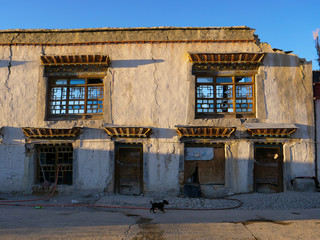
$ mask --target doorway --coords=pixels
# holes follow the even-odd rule
[[[115,192],[120,194],[131,195],[138,195],[143,193],[143,146],[140,144],[116,144],[115,171]]]
[[[187,197],[200,197],[207,194],[206,190],[208,186],[211,190],[215,185],[215,189],[223,188],[225,184],[225,156],[224,145],[216,144],[185,144],[184,161],[184,174],[183,191],[183,195]]]
[[[283,192],[283,149],[282,145],[271,145],[255,144],[255,151],[254,176],[254,191],[259,192],[269,193],[278,192]]]

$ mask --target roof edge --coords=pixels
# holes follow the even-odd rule
[[[162,26],[160,27],[142,27],[114,28],[107,28],[109,27],[101,28],[90,28],[68,29],[8,29],[0,30],[0,33],[44,33],[53,32],[57,33],[64,32],[94,32],[115,31],[133,31],[150,30],[154,31],[155,30],[224,30],[222,29],[231,30],[256,30],[246,26],[241,26],[219,27],[178,27],[166,26]]]

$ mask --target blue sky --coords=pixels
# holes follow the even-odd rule
[[[300,57],[313,61],[313,69],[319,69],[316,59],[316,52],[312,33],[320,26],[320,0],[270,0],[266,1],[252,0],[244,0],[240,1],[232,0],[197,0],[165,0],[157,1],[137,0],[133,1],[127,0],[54,0],[41,1],[37,0],[10,0],[0,3],[0,30],[9,29],[61,29],[84,28],[115,27],[150,27],[165,26],[188,27],[212,27],[235,26],[246,26],[256,29],[256,33],[262,42],[268,42],[274,48],[278,48],[287,51],[291,50]]]

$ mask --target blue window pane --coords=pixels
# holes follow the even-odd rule
[[[55,81],[55,84],[58,85],[63,85],[67,84],[67,79],[59,79]]]
[[[213,83],[213,78],[210,78],[201,77],[197,78],[197,83]]]
[[[85,79],[71,79],[70,82],[71,85],[80,84],[85,84]]]
[[[209,105],[207,104],[202,104],[202,108],[209,108]]]
[[[232,83],[233,79],[232,81],[232,77],[218,77],[216,81],[218,83]]]
[[[197,97],[200,98],[213,98],[214,96],[213,94],[214,90],[213,86],[202,85],[197,88]]]
[[[237,77],[235,78],[236,82],[244,83],[247,82],[252,82],[252,77]]]

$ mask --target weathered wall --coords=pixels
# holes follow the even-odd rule
[[[179,156],[177,150],[176,143],[172,141],[168,142],[159,140],[160,141],[154,141],[150,144],[148,153],[147,154],[148,168],[146,169],[148,176],[147,182],[149,183],[147,187],[148,191],[160,192],[171,191],[177,192],[179,188],[178,183],[178,178]]]
[[[184,151],[175,131],[175,125],[218,126],[228,126],[237,127],[236,138],[247,137],[244,126],[245,122],[282,123],[294,123],[299,127],[294,136],[297,140],[287,145],[286,167],[288,183],[293,176],[314,176],[314,146],[311,142],[314,137],[314,128],[312,94],[311,64],[300,59],[294,55],[274,52],[268,44],[260,44],[255,42],[254,30],[246,28],[209,29],[147,29],[141,30],[65,31],[1,31],[0,38],[0,110],[3,114],[0,120],[0,126],[4,126],[3,139],[0,145],[0,191],[30,191],[34,172],[34,158],[25,153],[24,137],[20,127],[65,128],[84,127],[83,134],[73,143],[74,151],[74,185],[68,189],[75,190],[113,190],[114,152],[114,140],[109,138],[102,129],[103,125],[138,126],[150,127],[154,130],[151,139],[129,140],[143,143],[144,155],[144,186],[146,191],[168,191],[179,192],[181,175],[181,157]],[[194,119],[194,77],[191,73],[191,64],[188,60],[188,52],[220,53],[225,52],[264,52],[268,53],[256,77],[256,119]],[[83,54],[105,54],[111,57],[111,65],[105,78],[104,115],[103,120],[45,121],[46,81],[40,61],[40,55],[80,55]],[[235,192],[247,192],[252,190],[253,144],[250,140],[233,140],[226,140],[226,187]],[[60,45],[63,43],[111,41],[139,41],[170,41],[164,42],[103,44],[73,45]],[[190,39],[195,40],[253,40],[246,42],[186,42]],[[42,45],[3,45],[11,41],[17,43],[51,43]]]
[[[107,139],[106,135],[102,129],[85,129],[81,135],[80,140],[73,145],[75,149],[75,155],[74,168],[76,169],[74,178],[74,182],[75,188],[79,190],[84,189],[91,190],[102,189],[106,188],[111,180],[112,172],[112,163],[110,160],[110,158],[112,147]]]
[[[254,146],[252,142],[246,141],[235,141],[230,144],[226,146],[226,151],[228,170],[229,179],[227,185],[235,192],[249,192],[253,191],[253,178],[254,150]]]
[[[31,188],[31,179],[29,179],[29,174],[31,171],[30,163],[26,154],[26,150],[24,142],[24,138],[22,132],[19,128],[10,127],[2,128],[2,132],[3,138],[0,145],[0,169],[1,167],[0,176],[0,192],[7,191],[17,191],[15,192],[25,191],[26,188]]]
[[[317,142],[316,141],[317,149],[316,147],[317,153],[316,151],[317,160],[316,158],[317,164],[317,170],[316,168],[318,178],[319,180],[320,172],[320,100],[318,99],[316,99],[315,102],[316,125],[316,134],[317,134],[316,138]]]
[[[254,32],[256,30],[245,27],[217,27],[198,28],[194,27],[190,28],[154,27],[156,28],[111,28],[89,29],[54,30],[3,30],[0,34],[0,43],[22,43],[39,44],[43,43],[52,44],[75,43],[96,42],[101,42],[108,41],[112,42],[125,41],[179,41],[202,40],[231,40],[235,39],[240,40],[251,40],[255,39]]]
[[[268,54],[264,60],[264,66],[260,68],[260,72],[257,82],[257,91],[258,89],[257,100],[258,104],[257,109],[257,118],[266,123],[294,123],[298,128],[294,135],[295,141],[289,141],[287,144],[290,150],[286,161],[290,161],[290,170],[284,176],[288,179],[287,184],[293,177],[310,176],[315,176],[314,153],[315,150],[314,145],[315,130],[314,125],[314,113],[312,82],[312,67],[310,62],[301,61],[297,56],[289,54],[282,54],[277,52]]]

